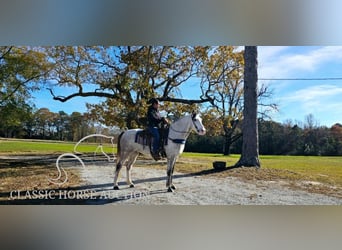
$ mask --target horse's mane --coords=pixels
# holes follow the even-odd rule
[[[181,116],[181,117],[176,119],[173,123],[180,121],[184,119],[192,116],[192,114],[188,114]],[[196,113],[195,116],[196,117],[199,115]]]

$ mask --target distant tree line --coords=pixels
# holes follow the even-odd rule
[[[294,124],[290,121],[282,124],[277,122],[259,119],[259,148],[260,154],[267,155],[311,155],[334,156],[342,156],[342,125],[338,123],[329,128],[325,126],[321,126],[310,124]],[[200,136],[191,135],[188,140],[185,150],[191,152],[214,153],[224,153],[224,136]],[[241,138],[231,145],[230,153],[241,154],[242,140]]]
[[[12,105],[7,105],[5,109],[0,109],[0,137],[13,138],[40,139],[70,141],[78,141],[83,137],[90,134],[97,133],[108,135],[113,135],[119,131],[102,126],[93,120],[89,114],[85,113],[74,112],[69,115],[63,111],[53,112],[46,108],[42,108],[37,110],[27,105],[20,106]],[[299,122],[295,123],[291,121],[280,123],[273,121],[259,119],[259,148],[260,154],[267,155],[305,155],[342,156],[342,125],[338,123],[329,128],[325,126],[318,126],[312,115],[307,115],[305,123]],[[206,136],[199,136],[191,134],[186,144],[185,151],[191,152],[212,153],[225,153],[225,138],[224,134],[219,135],[211,134],[209,130]],[[237,154],[241,154],[242,143],[242,139],[240,136],[230,147],[230,153]],[[236,129],[237,134],[241,133],[241,122]]]
[[[279,155],[311,155],[334,156],[342,156],[342,125],[338,123],[329,128],[325,126],[313,126],[310,124],[304,124],[304,126],[293,125],[291,122],[283,124],[270,121],[259,122],[259,132],[260,154]]]
[[[38,139],[70,141],[77,141],[88,134],[99,133],[107,135],[112,133],[109,128],[101,126],[90,119],[88,114],[84,113],[74,112],[69,115],[63,111],[60,111],[56,113],[52,112],[47,108],[42,108],[34,111],[30,106],[23,107],[13,106],[11,111],[8,105],[6,110],[0,109],[0,115],[2,118],[0,121],[0,137],[13,138]],[[7,111],[9,115],[3,114]]]

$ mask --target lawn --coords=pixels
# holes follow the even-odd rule
[[[76,142],[70,142],[48,141],[40,141],[18,140],[10,140],[0,139],[0,154],[47,154],[68,153],[72,153],[74,149]],[[84,153],[94,152],[100,144],[98,143],[90,143],[82,142],[77,148],[78,151]],[[103,143],[102,145],[105,152],[109,153],[116,152],[116,146],[113,148],[111,144],[107,143]]]
[[[322,170],[322,168],[326,170],[333,169],[342,170],[342,157],[336,156],[338,157],[307,156],[278,156],[280,155],[273,156],[265,155],[261,155],[260,160],[262,168],[283,169],[302,171],[314,170],[318,169]],[[224,156],[220,154],[209,154],[191,153],[183,153],[182,157],[192,159],[200,159],[204,162],[223,161],[227,162],[227,166],[233,166],[239,159],[241,155],[236,155]]]
[[[234,164],[238,162],[240,155],[223,156],[222,154],[214,154],[192,153],[184,152],[179,158],[175,166],[175,171],[198,175],[203,175],[217,177],[237,177],[246,181],[250,181],[254,183],[257,181],[281,181],[286,182],[293,186],[306,185],[305,189],[321,189],[319,190],[311,190],[317,192],[322,191],[322,193],[333,192],[335,187],[339,188],[339,197],[342,197],[342,157],[301,156],[274,156],[260,155],[261,168],[257,169],[253,167],[251,168],[234,168]],[[222,171],[214,171],[212,164],[215,161],[224,161],[227,165],[227,169]],[[135,164],[139,167],[152,167],[162,169],[166,168],[165,164],[159,164],[151,162],[151,164]]]
[[[261,169],[287,171],[290,173],[294,172],[300,175],[304,175],[316,179],[320,179],[334,183],[342,184],[342,157],[299,156],[268,156],[260,155]],[[72,153],[76,143],[70,142],[35,141],[21,140],[8,140],[0,139],[0,154],[4,155],[9,154],[47,154]],[[191,153],[185,152],[181,156],[177,164],[177,170],[183,172],[197,172],[212,169],[212,162],[217,161],[223,161],[227,162],[227,166],[233,166],[239,159],[239,155],[224,156],[220,154]],[[100,144],[82,142],[77,149],[80,152],[85,153],[94,152]],[[116,153],[116,144],[114,147],[110,144],[103,143],[103,150],[107,153]]]
[[[299,156],[260,156],[261,168],[229,168],[225,171],[214,171],[212,165],[213,161],[225,161],[228,167],[232,167],[239,159],[239,155],[224,156],[220,154],[209,154],[191,153],[185,152],[180,157],[176,164],[175,171],[186,173],[218,177],[237,177],[247,181],[283,181],[294,187],[306,185],[305,189],[310,191],[342,197],[342,157]],[[2,140],[0,142],[0,155],[43,154],[59,154],[68,152],[72,154],[75,143],[40,141],[14,140]],[[150,167],[163,169],[167,168],[165,162],[154,162],[147,157],[149,164],[141,162],[136,164],[136,167]],[[83,153],[94,152],[100,144],[88,143],[83,143],[76,149]],[[106,153],[116,153],[116,146],[109,144],[103,144],[103,148]]]

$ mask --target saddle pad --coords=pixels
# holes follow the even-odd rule
[[[142,145],[149,146],[153,143],[154,138],[151,133],[147,130],[146,129],[137,132],[135,138],[135,142]],[[161,140],[163,143],[163,145],[167,145],[168,143],[168,139],[167,141],[169,130],[170,129],[166,129],[162,131],[159,131],[161,139]],[[177,143],[179,143],[178,141]]]
[[[152,137],[150,133],[148,131],[144,130],[140,131],[139,130],[136,134],[135,138],[135,142],[142,145],[149,146],[150,146]]]

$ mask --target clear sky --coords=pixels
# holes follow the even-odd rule
[[[340,80],[261,80],[259,81],[269,85],[274,91],[274,101],[279,104],[279,112],[272,116],[274,120],[282,122],[288,119],[303,121],[305,116],[311,113],[320,125],[330,126],[338,122],[342,123],[342,47],[337,46],[321,47],[306,46],[298,47],[289,46],[291,47],[258,47],[258,60],[259,64],[258,75],[259,79],[266,78],[274,79],[277,78],[303,79],[336,78],[341,78]]]
[[[272,100],[279,105],[279,112],[272,114],[273,121],[284,122],[290,119],[295,122],[299,121],[303,122],[305,117],[309,114],[313,114],[316,121],[321,125],[325,125],[329,127],[338,122],[342,123],[342,46],[331,46],[327,47],[317,46],[258,46],[258,75],[259,79],[274,79],[272,80],[259,80],[259,85],[266,84],[274,92]],[[36,98],[33,103],[39,108],[46,107],[55,112],[62,110],[68,113],[75,111],[86,112],[85,102],[94,103],[99,102],[100,98],[84,98],[78,97],[65,103],[54,101],[48,91],[43,90],[34,94]],[[197,98],[199,92],[196,91],[196,84],[193,83],[182,93],[184,97]],[[72,89],[59,88],[54,90],[56,94],[65,95],[72,93]],[[320,79],[322,80],[283,80],[285,79]],[[323,80],[322,78],[341,78],[340,80]]]

